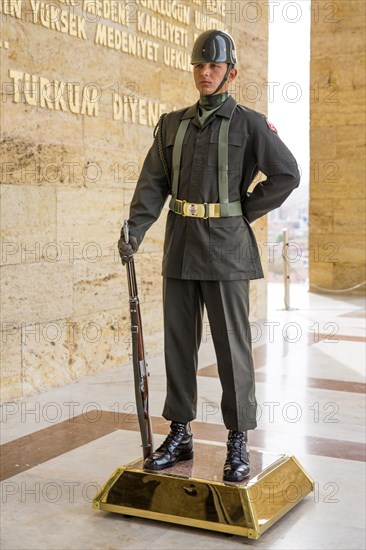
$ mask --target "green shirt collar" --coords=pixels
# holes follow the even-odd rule
[[[201,96],[198,105],[198,117],[201,127],[205,124],[208,119],[212,116],[212,114],[218,110],[228,98],[229,96],[228,92],[224,92],[224,93],[211,96]]]

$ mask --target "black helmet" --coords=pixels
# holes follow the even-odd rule
[[[222,62],[234,65],[237,61],[235,45],[233,38],[227,32],[219,30],[208,30],[199,35],[194,44],[191,57],[191,64],[215,62],[219,63]]]

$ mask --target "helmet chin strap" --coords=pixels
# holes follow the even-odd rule
[[[234,65],[231,63],[229,63],[225,74],[221,82],[215,90],[211,94],[207,94],[208,96],[212,96],[215,94],[223,87],[227,80],[229,76],[229,74]]]

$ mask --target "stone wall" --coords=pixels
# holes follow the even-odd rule
[[[1,323],[1,383],[3,400],[13,400],[75,381],[88,374],[129,364],[130,346],[128,298],[125,272],[120,263],[116,247],[121,224],[128,215],[128,208],[143,160],[152,142],[152,132],[161,112],[191,104],[197,100],[189,58],[195,36],[207,28],[227,28],[238,40],[239,76],[232,91],[237,100],[257,110],[266,112],[266,93],[261,94],[253,101],[248,93],[248,81],[260,86],[267,80],[267,15],[265,2],[259,3],[261,13],[242,12],[242,3],[236,2],[230,14],[225,13],[225,2],[193,0],[178,1],[122,0],[1,0],[2,32],[0,43],[1,77],[1,269],[2,312]],[[148,233],[137,259],[146,346],[149,355],[162,351],[161,262],[165,212]],[[264,280],[252,284],[252,318],[265,317],[266,287]],[[254,226],[260,241],[266,241],[266,221],[262,220]]]
[[[356,0],[331,2],[316,0],[312,5],[311,54],[311,142],[310,225],[309,248],[311,290],[350,288],[365,281],[365,87],[365,2]],[[365,287],[358,289],[361,293]]]

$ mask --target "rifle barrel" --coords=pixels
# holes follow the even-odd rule
[[[138,295],[136,274],[134,260],[133,256],[125,262],[128,282],[130,310],[132,339],[132,348],[135,390],[136,404],[142,442],[143,454],[144,459],[151,455],[153,451],[153,436],[151,420],[149,413],[148,377],[144,346],[142,326],[142,320]],[[128,222],[124,221],[124,239],[127,244],[129,241],[129,231]]]

